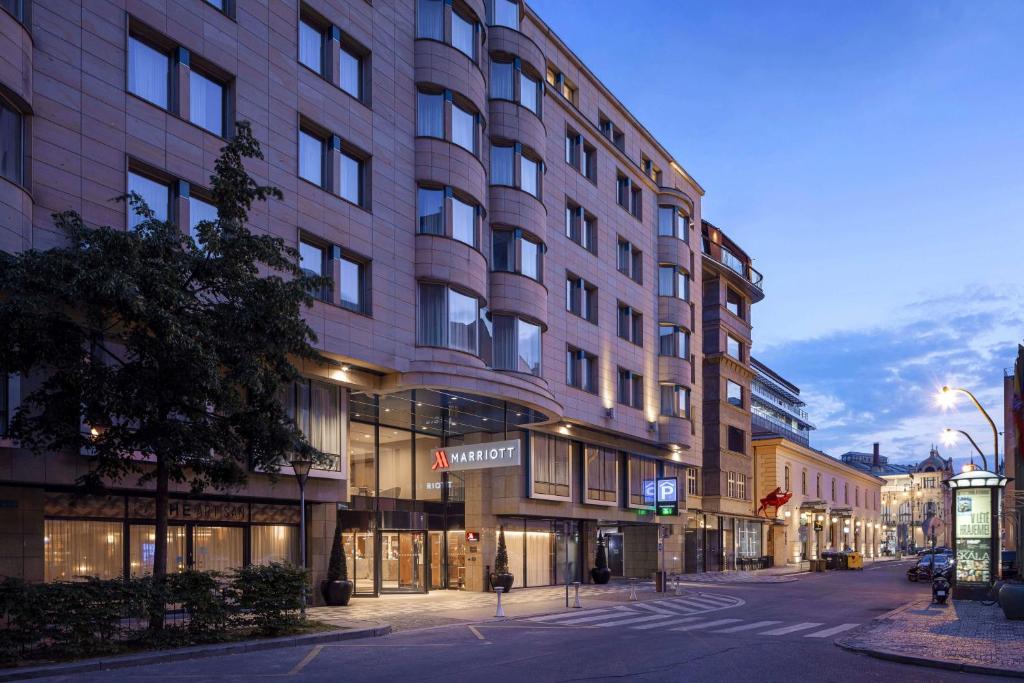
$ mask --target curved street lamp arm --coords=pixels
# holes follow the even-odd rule
[[[976,407],[982,414],[988,422],[993,432],[994,448],[994,459],[995,473],[999,474],[999,452],[998,445],[999,437],[998,430],[993,420],[988,413],[973,394],[965,388],[957,387],[952,389],[964,393],[972,400]]]
[[[960,430],[952,430],[966,437],[980,456],[983,462],[983,466],[987,471],[987,458],[972,437],[966,431]]]

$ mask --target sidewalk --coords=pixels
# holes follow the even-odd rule
[[[962,601],[944,605],[933,604],[927,599],[920,599],[893,611],[835,641],[841,647],[880,658],[926,666],[976,673],[985,673],[1024,677],[1024,621],[1008,621],[998,605],[986,606],[978,602]]]

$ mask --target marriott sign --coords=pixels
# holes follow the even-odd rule
[[[434,450],[434,458],[431,469],[437,471],[455,471],[509,466],[517,466],[521,464],[521,442],[517,439],[497,442],[441,448]]]

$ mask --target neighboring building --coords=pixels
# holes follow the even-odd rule
[[[1024,553],[1024,493],[1021,488],[1024,477],[1024,346],[1018,344],[1018,351],[1014,366],[1013,373],[1004,376],[1004,460],[1001,464],[1003,472],[1010,479],[1005,489],[1004,494],[1002,527],[1003,531],[1003,549],[1016,549],[1018,568]]]
[[[598,531],[607,535],[614,574],[647,577],[659,566],[658,536],[665,526],[665,570],[735,567],[736,556],[763,555],[761,524],[754,516],[750,410],[750,307],[762,298],[761,278],[740,246],[701,218],[702,188],[531,9],[512,0],[397,1],[317,0],[289,4],[171,0],[158,3],[69,3],[57,13],[39,1],[0,5],[0,114],[4,164],[0,176],[0,249],[11,252],[57,245],[50,214],[74,208],[91,224],[131,228],[124,206],[108,200],[131,189],[185,231],[212,212],[206,180],[235,120],[250,120],[267,160],[248,164],[258,182],[280,186],[285,197],[254,208],[251,226],[298,248],[303,268],[335,278],[307,316],[332,369],[307,367],[286,398],[317,447],[335,457],[331,468],[314,472],[307,487],[309,555],[315,583],[324,575],[334,525],[341,524],[357,595],[451,588],[482,589],[503,526],[517,586],[588,580]],[[102,497],[73,495],[73,484],[86,465],[76,453],[34,459],[0,434],[0,572],[40,581],[86,573],[109,577],[152,571],[152,491],[123,480]],[[298,557],[298,510],[295,481],[253,473],[247,486],[229,495],[174,490],[171,567],[219,568]],[[522,465],[460,470],[436,451],[518,440]],[[656,518],[648,493],[657,476],[676,476],[688,492],[685,516]],[[0,420],[17,408],[26,382],[11,381],[1,395]]]
[[[691,515],[688,523],[691,545],[699,546],[690,552],[688,571],[731,569],[737,567],[737,560],[759,557],[763,554],[763,521],[754,515],[754,466],[751,445],[751,382],[754,374],[750,364],[752,305],[763,299],[761,274],[752,268],[745,252],[718,228],[705,221],[702,225],[703,327],[703,423],[704,427],[702,500],[704,517]]]
[[[763,498],[776,489],[792,493],[790,500],[777,511],[770,509],[763,514],[777,514],[769,531],[767,548],[776,565],[791,564],[820,557],[820,553],[829,550],[856,550],[870,559],[881,555],[884,536],[881,502],[883,479],[863,469],[782,437],[766,436],[757,438],[753,441],[757,471],[757,499]]]
[[[804,402],[800,397],[800,389],[756,359],[751,357],[751,365],[755,372],[751,387],[752,430],[755,437],[779,436],[804,446],[809,446],[810,433],[815,427],[809,421]]]
[[[929,456],[916,465],[889,464],[887,457],[879,454],[879,444],[875,442],[873,453],[848,452],[841,456],[843,462],[880,477],[886,482],[882,490],[883,520],[886,531],[886,553],[910,552],[917,548],[929,546],[934,535],[937,545],[949,547],[951,540],[952,509],[950,492],[941,483],[953,475],[952,459],[942,459],[935,447],[931,449]]]

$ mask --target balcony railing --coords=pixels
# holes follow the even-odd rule
[[[769,390],[759,384],[765,380],[759,377],[751,385],[752,393],[778,407],[782,409],[786,412],[803,421],[808,422],[808,415],[806,410],[795,406],[774,394]]]
[[[784,437],[802,445],[809,446],[809,435],[793,429],[789,426],[756,413],[751,413],[752,427]],[[758,429],[754,429],[755,433]]]
[[[702,252],[709,257],[717,261],[742,277],[759,290],[763,290],[763,275],[751,266],[745,263],[734,254],[725,246],[719,246],[720,256],[717,257],[712,253],[710,241],[706,237],[702,239]]]

